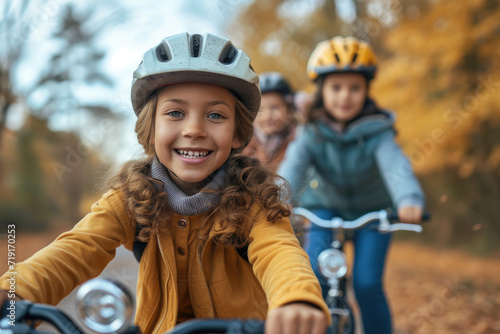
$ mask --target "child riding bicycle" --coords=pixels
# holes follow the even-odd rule
[[[136,323],[144,333],[162,333],[179,323],[194,318],[267,318],[266,331],[270,333],[323,333],[329,320],[328,310],[321,296],[320,287],[304,252],[300,247],[290,226],[288,207],[280,200],[281,189],[275,185],[275,174],[264,168],[254,159],[237,154],[251,141],[252,123],[260,107],[259,81],[246,54],[224,38],[210,34],[190,35],[184,33],[168,37],[146,52],[133,77],[131,97],[134,110],[138,118],[135,130],[146,155],[145,159],[126,163],[109,182],[110,190],[92,207],[92,211],[70,231],[61,235],[50,245],[16,266],[16,295],[40,303],[56,304],[77,286],[98,275],[115,256],[115,249],[122,244],[131,251],[136,239],[147,243],[141,258],[138,278]],[[0,280],[3,302],[7,299],[9,271]],[[246,258],[240,254],[243,248]]]
[[[424,204],[424,195],[408,160],[395,140],[396,132],[394,128],[395,118],[393,113],[379,108],[369,96],[369,86],[376,73],[376,58],[369,44],[353,38],[336,37],[318,44],[310,57],[307,69],[309,77],[317,84],[314,100],[306,116],[306,124],[297,132],[296,139],[289,146],[277,173],[290,182],[295,204],[311,209],[321,218],[328,219],[337,216],[347,220],[352,220],[366,213],[390,207],[397,211],[402,222],[416,223],[420,221]],[[390,240],[390,234],[381,234],[368,226],[355,232],[353,238],[355,253],[353,275],[353,285],[361,312],[365,333],[391,333],[391,319],[382,285],[382,279],[386,255]],[[325,295],[329,286],[320,273],[317,264],[318,255],[332,243],[331,231],[312,226],[305,247]],[[309,187],[305,189],[306,171],[312,167],[313,175]]]

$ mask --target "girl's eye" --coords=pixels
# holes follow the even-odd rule
[[[352,86],[351,89],[353,92],[357,92],[360,91],[361,87],[358,85],[354,85],[356,86]]]
[[[175,110],[173,111],[167,112],[167,115],[174,117],[181,117],[184,115],[179,111]]]
[[[332,88],[333,91],[337,92],[341,90],[341,86],[339,85],[333,85]]]
[[[212,113],[208,115],[208,118],[211,119],[221,119],[225,118],[224,116],[218,113]]]

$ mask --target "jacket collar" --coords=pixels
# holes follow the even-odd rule
[[[369,114],[358,119],[349,124],[344,131],[339,131],[334,124],[330,124],[331,121],[323,119],[316,122],[317,131],[318,131],[320,135],[330,140],[337,142],[350,142],[359,141],[360,139],[367,139],[382,132],[389,131],[395,131],[394,126],[396,117],[393,112],[385,110],[381,110],[376,113]]]

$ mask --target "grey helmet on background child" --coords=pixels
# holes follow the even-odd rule
[[[277,92],[282,94],[286,102],[293,101],[293,97],[294,93],[289,83],[286,79],[281,73],[275,72],[267,72],[259,74],[261,94],[271,92]]]
[[[208,33],[203,35],[183,33],[164,38],[160,44],[146,51],[141,62],[133,75],[131,98],[135,113],[139,114],[150,96],[161,87],[173,84],[186,83],[203,83],[217,85],[228,89],[234,93],[250,112],[254,119],[259,109],[261,100],[258,76],[250,65],[250,58],[241,50],[236,48],[228,39]]]

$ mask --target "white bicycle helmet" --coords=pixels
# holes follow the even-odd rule
[[[204,35],[183,33],[164,38],[161,43],[145,52],[142,62],[134,72],[131,93],[132,105],[137,115],[146,103],[151,94],[159,88],[170,84],[187,83],[205,83],[221,86],[233,91],[251,113],[254,119],[259,109],[261,97],[258,76],[250,65],[250,59],[243,51],[236,48],[228,39],[208,33]]]

